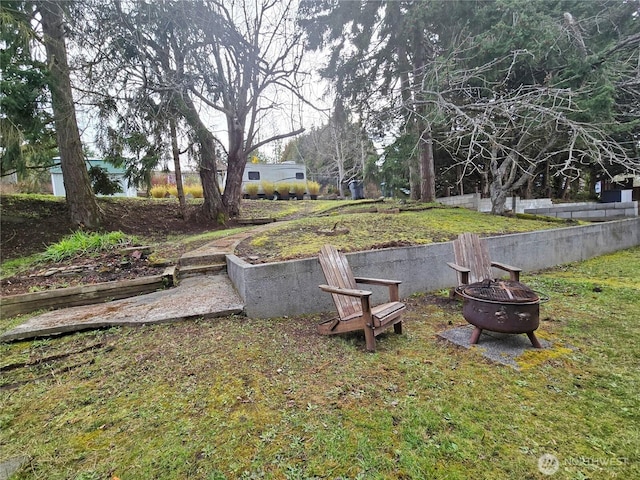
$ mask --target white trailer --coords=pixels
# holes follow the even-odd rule
[[[278,186],[287,185],[288,189],[292,183],[304,183],[306,188],[306,183],[307,179],[305,166],[291,161],[274,164],[247,163],[244,170],[242,180],[242,184],[243,192],[246,185],[251,184],[257,184],[259,188],[258,194],[264,194],[262,187],[261,182],[272,182],[275,187],[275,192],[276,198],[281,197],[284,193],[278,190]],[[288,190],[284,195],[288,195]]]

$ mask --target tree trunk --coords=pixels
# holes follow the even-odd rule
[[[421,188],[421,176],[419,172],[419,165],[413,154],[409,160],[409,173],[410,195],[410,199],[416,201],[420,199]]]
[[[491,213],[495,215],[503,215],[506,209],[506,205],[507,190],[504,184],[504,177],[509,168],[508,167],[509,158],[505,158],[501,164],[498,159],[499,151],[498,145],[493,144],[491,151],[491,159],[488,166],[492,179],[489,188],[492,207]]]
[[[47,60],[50,70],[49,79],[57,140],[66,195],[66,200],[72,224],[95,230],[100,224],[100,211],[91,186],[78,129],[66,52],[63,18],[63,12],[59,2],[49,1],[39,1]]]
[[[336,125],[332,125],[331,128],[332,138],[334,143],[335,159],[336,167],[337,165],[338,175],[337,188],[339,197],[342,198],[345,196],[344,194],[345,164],[343,151],[341,147],[341,136],[338,131],[338,127]]]
[[[430,124],[428,122],[422,134],[419,151],[420,155],[421,187],[421,200],[424,202],[434,202],[436,199],[435,184],[435,173],[433,153],[433,146],[431,128]]]
[[[570,188],[570,182],[569,178],[564,178],[563,181],[562,192],[560,196],[561,200],[568,200],[569,192]]]
[[[205,217],[219,224],[225,223],[226,219],[226,215],[216,177],[216,160],[215,141],[212,134],[206,130],[199,132],[200,156],[199,174],[203,188],[203,192],[204,202],[202,207]]]
[[[460,164],[456,165],[456,179],[457,191],[457,195],[464,195],[464,178],[463,171],[460,165],[458,165]]]
[[[223,202],[223,200],[217,180],[217,176],[215,139],[213,135],[206,127],[200,118],[197,110],[191,99],[187,93],[183,93],[180,99],[175,99],[175,106],[179,111],[187,123],[193,130],[200,146],[200,156],[199,173],[203,189],[203,194],[204,200],[202,208],[205,217],[218,223],[224,223],[228,217],[229,213]]]
[[[169,122],[170,124],[170,131],[172,150],[176,180],[176,184],[181,214],[183,219],[186,219],[186,203],[182,178],[177,137],[177,132],[175,119],[171,118]]]
[[[534,182],[536,177],[535,176],[531,176],[527,181],[526,183],[526,187],[524,191],[523,198],[525,199],[529,199],[533,198],[533,192]]]
[[[552,188],[552,184],[550,176],[550,162],[548,159],[545,163],[544,182],[544,189],[546,192],[546,197],[548,198],[552,198],[553,191]]]
[[[492,207],[491,213],[495,215],[503,215],[506,209],[506,205],[507,191],[503,189],[502,185],[501,185],[499,180],[494,179],[490,186],[490,193],[491,197]]]
[[[239,150],[234,152],[229,152],[227,168],[227,180],[223,196],[226,210],[230,217],[238,216],[240,213],[240,205],[242,197],[242,177],[247,161],[246,156]]]
[[[485,168],[480,172],[481,182],[481,198],[485,198],[490,197],[490,191],[489,172],[489,168],[490,168],[489,164],[485,164]]]
[[[223,200],[227,214],[231,217],[239,216],[242,196],[242,178],[247,161],[247,156],[243,148],[244,136],[244,131],[241,126],[243,124],[239,122],[228,121],[229,127],[229,145],[227,161],[227,180],[223,196]]]

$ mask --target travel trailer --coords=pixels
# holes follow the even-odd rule
[[[248,184],[257,184],[259,188],[257,193],[264,195],[264,191],[262,187],[262,182],[269,182],[273,183],[275,188],[274,195],[276,199],[288,195],[292,183],[302,183],[306,184],[307,179],[305,166],[294,162],[282,162],[284,163],[273,164],[247,163],[243,174],[242,183],[243,192]],[[288,191],[284,192],[282,188],[285,184]]]

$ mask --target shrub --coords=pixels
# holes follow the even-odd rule
[[[307,184],[307,189],[310,195],[318,195],[320,191],[321,187],[321,186],[318,182],[312,181],[308,181]]]
[[[291,188],[294,193],[299,197],[304,195],[306,191],[306,184],[303,182],[298,181],[300,182],[294,182],[291,184]]]
[[[274,182],[263,180],[260,184],[265,195],[267,196],[271,196],[274,194],[275,190],[275,186]]]
[[[156,198],[164,198],[167,192],[166,185],[155,185],[150,189],[149,193],[151,197]]]
[[[276,190],[278,193],[280,197],[288,197],[289,195],[290,188],[290,184],[286,182],[278,182],[276,186]]]
[[[194,198],[203,198],[203,187],[200,185],[189,185],[184,187],[184,191],[185,195],[191,194]]]
[[[259,188],[259,184],[257,183],[249,183],[245,185],[244,189],[246,194],[250,196],[255,196],[258,194]]]

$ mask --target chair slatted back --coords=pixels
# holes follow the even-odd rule
[[[328,285],[335,287],[351,289],[358,289],[353,273],[344,254],[340,253],[331,245],[326,245],[321,248],[319,256],[319,260]],[[339,315],[342,320],[353,316],[362,314],[362,304],[358,298],[336,294],[331,294]]]
[[[491,262],[486,242],[476,234],[468,233],[463,233],[453,242],[455,261],[457,264],[470,269],[469,282],[473,283],[492,278]]]

